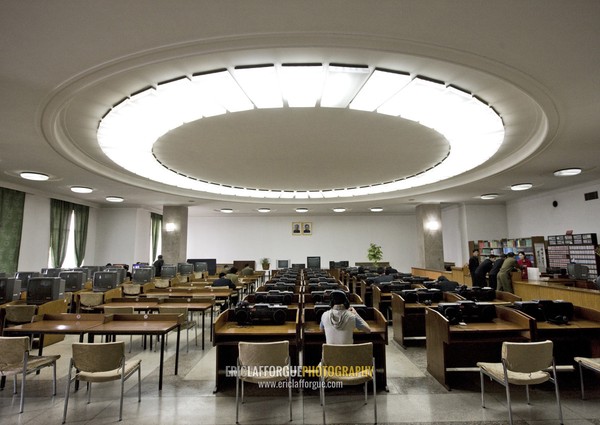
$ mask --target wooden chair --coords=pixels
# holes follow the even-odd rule
[[[555,362],[553,356],[553,341],[548,340],[540,342],[528,342],[524,343],[508,342],[502,343],[501,363],[494,363],[478,362],[477,365],[480,369],[481,395],[482,407],[485,408],[484,397],[484,375],[497,382],[505,387],[509,413],[509,424],[513,424],[511,400],[509,384],[526,386],[527,404],[530,404],[529,393],[529,385],[535,385],[549,381],[554,384],[560,423],[563,424],[563,420]]]
[[[239,404],[244,402],[244,382],[257,383],[287,381],[288,385],[289,413],[289,420],[292,421],[292,390],[290,370],[289,341],[263,342],[246,342],[240,341],[238,344],[238,352],[236,382],[236,424],[239,423]],[[241,398],[240,395],[240,382],[241,384]]]
[[[91,401],[92,383],[96,383],[120,380],[121,386],[120,398],[119,421],[122,420],[124,389],[124,382],[136,372],[138,376],[138,402],[141,402],[141,359],[126,361],[124,351],[124,341],[104,343],[73,343],[72,348],[73,353],[68,372],[65,396],[63,419],[62,423],[66,422],[68,404],[71,384],[74,381],[84,381],[88,383],[88,405]]]
[[[350,385],[359,385],[364,384],[365,406],[367,403],[367,386],[368,382],[372,381],[373,387],[374,409],[374,423],[377,423],[376,383],[375,364],[375,360],[373,356],[373,344],[369,342],[361,344],[323,344],[322,351],[322,358],[319,365],[320,369],[320,391],[323,419],[323,424],[326,424],[325,403],[325,386],[326,382],[341,382],[343,386]],[[344,371],[350,372],[340,373]]]
[[[29,354],[30,350],[30,339],[26,336],[19,336],[17,337],[0,337],[0,375],[5,376],[13,376],[13,384],[14,394],[17,394],[17,376],[21,374],[21,388],[20,413],[23,412],[24,406],[26,379],[27,375],[31,373],[36,372],[43,368],[53,366],[53,395],[56,395],[56,362],[60,357],[60,355],[41,356],[34,356]]]
[[[583,374],[583,369],[586,368],[593,371],[600,373],[600,358],[575,357],[574,360],[578,363],[579,367],[580,376],[581,396],[582,399],[585,399],[584,387]]]

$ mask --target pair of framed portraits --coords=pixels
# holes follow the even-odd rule
[[[312,235],[312,222],[292,222],[292,235],[297,236],[308,236]]]

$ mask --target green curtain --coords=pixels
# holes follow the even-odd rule
[[[73,204],[74,218],[74,225],[75,253],[77,266],[81,267],[83,263],[85,256],[87,238],[89,215],[89,207],[83,205]]]
[[[12,275],[17,271],[22,231],[25,193],[18,191],[4,188],[0,188],[0,271],[7,273],[7,275]]]
[[[60,268],[65,258],[69,232],[70,228],[70,220],[74,205],[68,202],[54,199],[51,199],[50,235],[50,247],[53,263],[53,267]]]
[[[152,263],[157,256],[158,244],[159,236],[161,231],[162,223],[162,215],[154,213],[151,213],[151,237],[152,257],[149,262]]]

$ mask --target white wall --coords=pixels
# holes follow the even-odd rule
[[[595,233],[600,234],[600,200],[584,201],[584,193],[595,191],[600,191],[600,181],[595,184],[575,186],[565,190],[536,195],[507,203],[508,237],[513,238],[529,236],[544,236],[565,234],[566,230],[571,230],[575,233]],[[552,205],[552,201],[557,201],[558,205],[555,209]]]
[[[329,261],[349,260],[350,264],[367,261],[367,250],[371,242],[381,245],[384,255],[383,261],[387,261],[400,270],[408,270],[417,262],[416,241],[416,219],[414,215],[391,216],[378,214],[371,216],[334,216],[330,217],[314,216],[264,217],[188,217],[188,258],[216,258],[219,263],[226,263],[235,260],[258,260],[263,257],[271,258],[271,268],[276,267],[276,260],[290,260],[294,263],[306,263],[306,256],[321,256],[321,266],[327,268]],[[297,221],[312,222],[313,230],[312,236],[293,236],[292,231],[292,223]]]

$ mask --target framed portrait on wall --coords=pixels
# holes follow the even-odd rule
[[[302,229],[302,234],[306,236],[311,235],[312,235],[312,222],[303,222],[301,227]]]
[[[293,222],[292,225],[292,235],[299,236],[303,235],[302,234],[302,223],[300,222]]]

